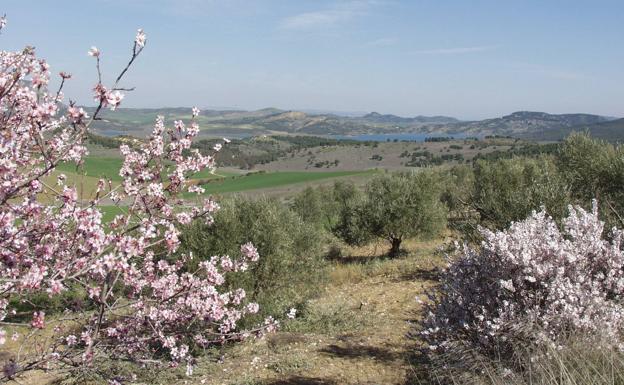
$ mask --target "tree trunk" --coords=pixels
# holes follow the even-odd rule
[[[395,237],[391,238],[391,247],[388,255],[389,255],[390,258],[394,258],[398,256],[400,251],[400,248],[402,240],[401,238],[393,238]]]

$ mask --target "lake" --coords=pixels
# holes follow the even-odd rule
[[[464,134],[453,134],[417,133],[401,133],[397,134],[373,134],[351,135],[328,135],[327,137],[341,140],[374,141],[382,142],[391,141],[403,141],[424,142],[426,138],[445,137],[451,137],[455,139],[463,139],[469,137]]]

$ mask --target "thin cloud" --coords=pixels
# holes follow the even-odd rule
[[[466,47],[444,48],[439,48],[426,50],[422,50],[414,51],[415,54],[434,55],[450,55],[463,54],[484,52],[493,50],[499,47],[495,46],[489,45],[491,46],[476,46]]]
[[[287,17],[281,21],[279,28],[291,30],[305,30],[329,26],[348,21],[360,16],[367,14],[370,8],[379,2],[371,0],[354,0],[356,1],[341,2],[332,7],[323,10],[301,13]]]

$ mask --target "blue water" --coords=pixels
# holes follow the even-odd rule
[[[366,134],[349,136],[351,135],[329,135],[328,138],[362,141],[377,141],[381,142],[390,141],[403,141],[424,142],[426,138],[441,137],[451,137],[457,139],[463,139],[469,136],[462,134],[439,134],[429,133],[425,134],[421,133],[403,133],[401,134]]]

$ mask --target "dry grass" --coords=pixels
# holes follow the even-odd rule
[[[403,246],[408,253],[404,258],[388,259],[384,255],[388,250],[388,243],[380,242],[371,244],[367,246],[354,248],[347,246],[340,246],[341,257],[334,259],[334,265],[330,273],[330,280],[335,286],[356,283],[372,277],[381,277],[391,279],[410,279],[428,281],[433,279],[436,268],[440,266],[442,259],[436,251],[444,241],[438,239],[431,241],[425,241],[409,240],[405,241]]]
[[[558,347],[553,346],[539,351],[519,348],[522,353],[515,360],[505,363],[493,361],[487,358],[475,359],[470,368],[451,369],[452,366],[439,362],[432,366],[428,366],[428,372],[424,374],[423,367],[419,368],[420,373],[410,382],[414,384],[439,385],[449,384],[486,385],[624,385],[624,353],[615,349],[601,347],[600,342],[577,339],[567,340],[565,344]]]

